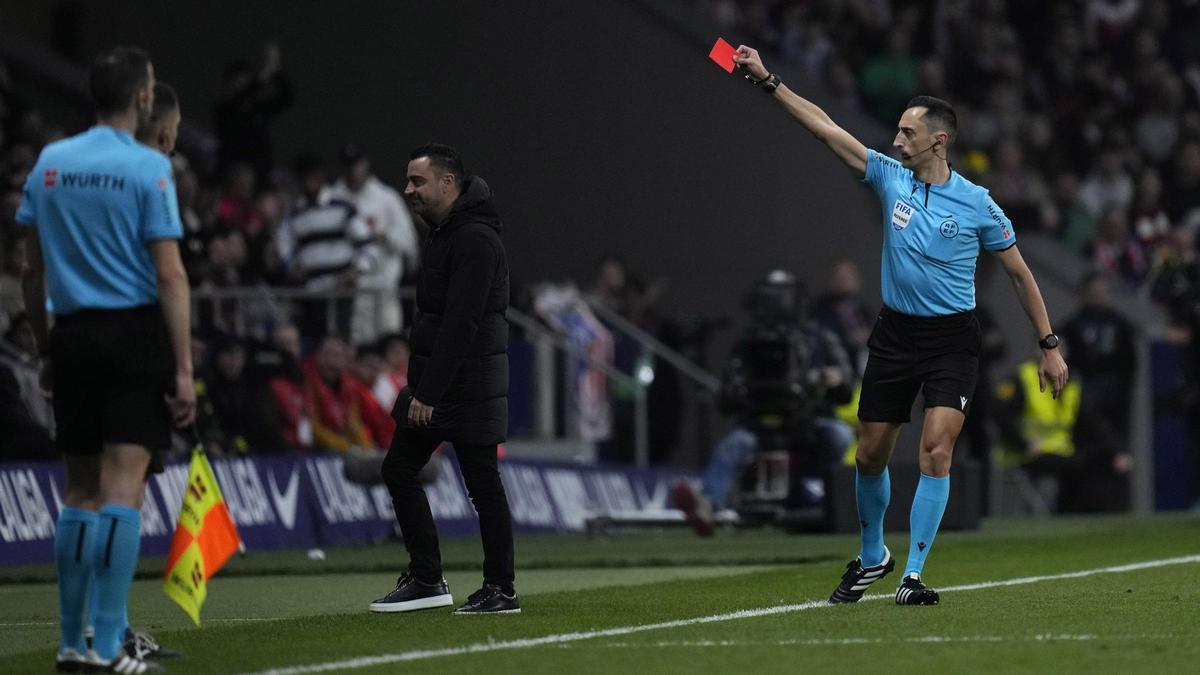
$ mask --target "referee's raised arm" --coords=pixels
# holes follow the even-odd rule
[[[788,112],[819,140],[825,144],[860,178],[865,175],[868,157],[867,148],[858,140],[835,123],[821,108],[790,90],[781,80],[766,69],[757,50],[741,44],[733,60],[748,74],[748,79],[771,92],[773,97],[783,105]]]

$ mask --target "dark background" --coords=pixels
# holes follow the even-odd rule
[[[610,0],[471,2],[302,2],[275,0],[248,2],[116,2],[19,3],[6,0],[0,4],[0,34],[58,46],[86,64],[96,52],[115,44],[138,44],[150,50],[159,77],[177,87],[188,123],[209,129],[223,66],[237,58],[256,60],[265,41],[277,41],[297,93],[296,104],[275,124],[276,159],[286,163],[300,150],[313,149],[332,161],[337,146],[352,140],[369,149],[379,176],[399,186],[410,148],[433,139],[455,145],[498,194],[515,281],[586,280],[602,252],[616,252],[645,277],[670,279],[659,310],[706,316],[737,314],[740,296],[753,279],[776,267],[791,269],[817,291],[832,260],[847,256],[861,263],[868,301],[878,302],[878,202],[840,163],[766,96],[705,58],[715,35],[681,35],[679,25],[661,21],[656,12],[677,10],[676,4]],[[868,141],[890,138],[888,133],[830,105],[829,114]],[[793,81],[806,96],[822,97]]]

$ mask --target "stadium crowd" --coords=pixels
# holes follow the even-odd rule
[[[1048,233],[1085,258],[1107,279],[1159,301],[1171,311],[1170,340],[1190,346],[1193,369],[1200,361],[1200,67],[1200,3],[1151,0],[1032,1],[970,0],[912,3],[877,0],[696,0],[721,29],[764,48],[823,87],[837,100],[890,126],[916,92],[947,97],[956,104],[963,124],[955,167],[985,185],[1020,228]],[[340,147],[332,164],[311,150],[281,163],[271,140],[271,124],[293,104],[293,92],[279,47],[267,44],[256,59],[232,63],[221,73],[219,101],[211,112],[183,105],[185,123],[213,130],[215,145],[184,133],[172,161],[184,230],[183,257],[198,298],[195,346],[203,442],[216,453],[240,453],[250,449],[385,447],[392,428],[388,411],[405,379],[404,307],[395,290],[415,275],[423,224],[412,218],[400,194],[372,174],[369,151],[350,142]],[[23,238],[13,219],[25,180],[42,146],[66,135],[14,88],[0,60],[0,390],[3,457],[51,457],[53,420],[38,380],[38,348],[25,319],[21,283],[26,266]],[[685,324],[668,320],[654,309],[661,288],[630,274],[617,256],[604,257],[588,290],[590,298],[684,351],[705,341]],[[859,371],[871,314],[860,306],[855,271],[835,266],[816,316],[838,334]],[[650,395],[652,448],[668,451],[679,439],[681,385],[669,368],[660,368]],[[631,395],[614,390],[614,440],[632,435]],[[1200,415],[1200,376],[1183,377],[1181,403]],[[614,360],[624,372],[632,371],[641,350],[618,343]],[[297,301],[243,289],[288,287],[300,292]],[[989,446],[988,437],[968,432],[969,444]],[[611,460],[629,460],[630,449],[618,447]],[[986,406],[979,406],[980,428],[988,427]]]

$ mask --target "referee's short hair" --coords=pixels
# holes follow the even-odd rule
[[[935,97],[922,95],[913,98],[908,102],[906,109],[917,107],[925,107],[927,112],[921,117],[932,131],[946,131],[952,141],[955,137],[957,132],[957,117],[953,108],[947,101]]]
[[[456,183],[461,184],[465,176],[465,169],[461,157],[455,149],[447,145],[436,143],[429,143],[413,150],[409,157],[410,161],[423,157],[427,157],[431,166],[436,168],[440,174],[450,173],[455,176]]]
[[[150,57],[144,49],[123,46],[114,48],[100,54],[93,63],[90,75],[90,89],[98,117],[104,117],[120,113],[129,108],[138,91],[145,86],[149,78]]]

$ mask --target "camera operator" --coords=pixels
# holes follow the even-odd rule
[[[686,514],[688,523],[699,536],[712,535],[715,511],[725,504],[730,489],[759,449],[782,449],[791,453],[792,465],[814,468],[823,474],[836,463],[853,439],[853,429],[835,416],[834,407],[852,399],[854,384],[854,369],[837,335],[807,318],[803,287],[791,273],[777,269],[753,286],[745,301],[749,320],[724,371],[719,403],[722,412],[735,418],[733,428],[717,444],[703,476],[701,490],[686,482],[677,483],[672,492],[672,503]]]

